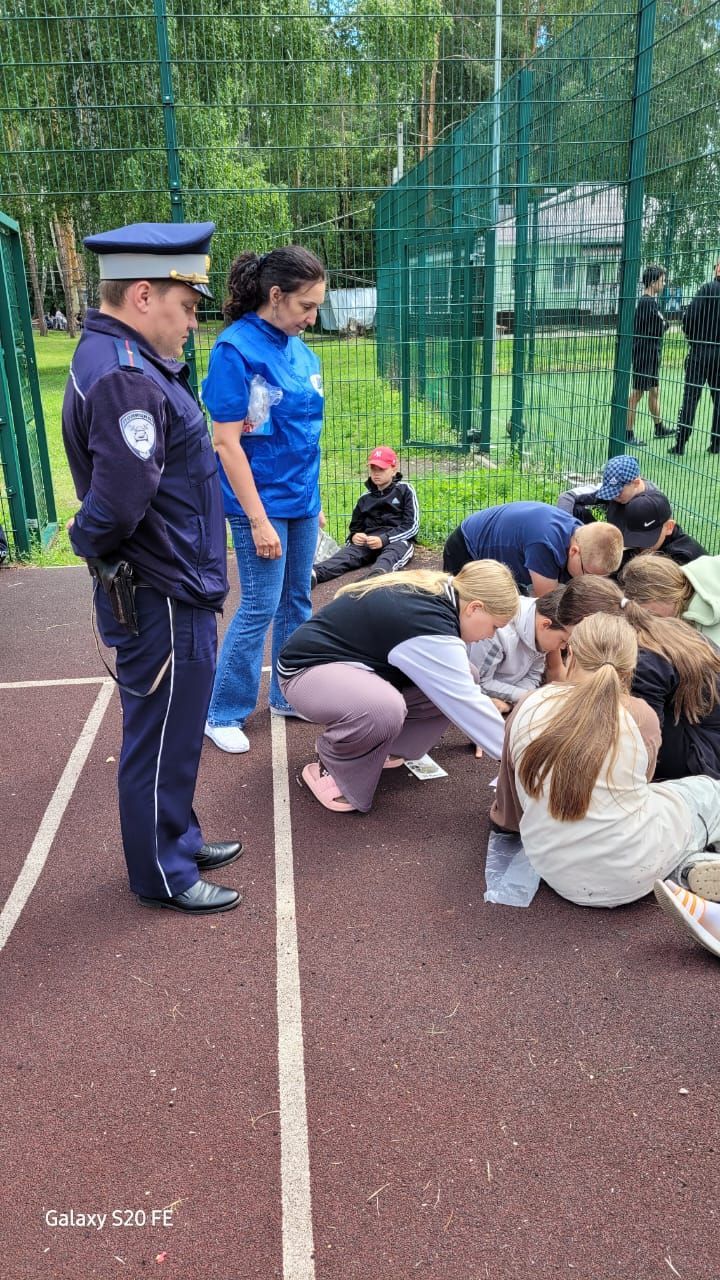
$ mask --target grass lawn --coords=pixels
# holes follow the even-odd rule
[[[503,338],[496,344],[490,462],[476,451],[464,455],[451,449],[454,436],[447,419],[448,384],[446,344],[434,343],[428,357],[424,398],[411,398],[411,432],[418,445],[403,445],[400,387],[377,375],[375,342],[371,339],[309,339],[321,358],[326,397],[322,482],[323,501],[331,533],[343,541],[348,518],[366,476],[366,455],[375,444],[388,443],[400,453],[403,473],[417,488],[422,518],[420,540],[437,546],[470,510],[514,499],[535,498],[552,502],[574,476],[597,476],[607,456],[614,342],[612,335],[584,333],[536,335],[534,376],[524,378],[524,430],[519,449],[512,450],[506,428],[511,413],[512,338]],[[649,443],[638,454],[644,473],[669,495],[680,523],[711,551],[720,551],[720,526],[717,509],[718,458],[705,453],[709,433],[710,399],[705,393],[698,412],[695,431],[683,460],[670,458],[665,440],[655,442],[644,399],[637,416],[636,434]],[[54,546],[33,558],[41,564],[75,563],[64,526],[78,506],[63,451],[60,426],[62,402],[74,342],[60,332],[35,340],[60,531]],[[682,391],[684,340],[671,330],[664,345],[661,391],[665,422],[674,424]],[[203,325],[197,341],[198,376],[201,381],[216,328]],[[479,427],[482,374],[478,363],[475,373],[473,427]]]

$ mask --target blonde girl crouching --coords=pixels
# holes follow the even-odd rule
[[[703,776],[662,783],[647,783],[648,756],[638,726],[629,712],[630,685],[637,658],[637,636],[624,618],[595,614],[576,625],[571,640],[567,683],[548,685],[529,695],[519,706],[509,727],[508,756],[512,765],[521,809],[520,832],[525,852],[537,872],[558,894],[579,905],[612,907],[638,900],[652,890],[655,881],[671,875],[711,900],[720,899],[720,857],[705,847],[720,838],[720,782]]]
[[[493,560],[467,563],[457,575],[421,570],[406,572],[396,577],[379,577],[343,586],[333,601],[297,629],[281,651],[278,667],[281,688],[290,705],[304,718],[325,728],[316,741],[319,761],[305,766],[302,779],[323,806],[336,812],[369,811],[383,769],[423,755],[434,746],[452,722],[494,757],[500,758],[504,731],[503,717],[472,680],[466,645],[491,636],[515,614],[520,600],[510,570]]]

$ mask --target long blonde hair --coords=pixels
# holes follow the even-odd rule
[[[623,616],[635,629],[640,647],[655,653],[671,664],[678,676],[678,685],[672,701],[675,723],[682,717],[696,725],[711,713],[720,699],[717,680],[720,673],[720,654],[710,642],[687,623],[678,618],[664,618],[651,615],[642,606],[625,596],[617,584],[605,578],[587,575],[567,583],[558,611],[558,620],[566,626],[573,626],[597,611]]]
[[[672,605],[674,616],[681,617],[688,607],[694,592],[693,586],[680,567],[667,556],[657,555],[638,555],[628,562],[621,574],[619,580],[625,595],[641,606],[646,606],[657,602],[668,603]]]
[[[528,795],[536,799],[541,796],[546,778],[551,775],[547,809],[551,817],[560,821],[577,821],[586,815],[602,765],[610,754],[610,772],[619,748],[621,729],[621,703],[628,690],[637,659],[638,642],[633,627],[623,618],[596,613],[579,623],[573,631],[571,646],[574,667],[589,677],[576,685],[563,685],[557,711],[543,726],[537,738],[523,750],[518,769],[518,779]]]
[[[479,560],[466,563],[456,575],[450,575],[446,572],[427,570],[415,570],[389,575],[381,575],[345,585],[335,595],[350,594],[362,597],[378,589],[390,590],[400,588],[436,595],[443,595],[449,582],[457,593],[461,604],[480,600],[488,613],[495,617],[512,618],[519,608],[519,596],[513,577],[508,567],[494,560]]]

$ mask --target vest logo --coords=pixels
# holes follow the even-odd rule
[[[130,411],[120,417],[119,424],[125,443],[136,456],[144,461],[148,460],[154,453],[156,445],[156,426],[152,415],[139,409]]]
[[[391,502],[391,505],[395,506],[399,506],[400,504],[398,497],[394,497]]]
[[[324,396],[322,376],[320,373],[314,373],[310,375],[310,382],[313,387],[320,396]]]

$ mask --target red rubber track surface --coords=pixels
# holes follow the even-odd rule
[[[452,730],[433,753],[450,777],[421,783],[402,770],[385,773],[371,814],[328,814],[295,779],[313,753],[313,727],[286,722],[304,1042],[315,1267],[317,1280],[499,1279],[564,1276],[593,1280],[720,1280],[717,1237],[719,967],[647,901],[615,912],[574,908],[543,887],[528,911],[483,904],[484,856],[493,762],[478,761],[460,734]],[[196,801],[207,838],[243,838],[246,855],[217,879],[244,889],[239,911],[196,920],[140,908],[128,890],[119,840],[114,784],[120,727],[118,698],[114,694],[55,835],[44,869],[1,953],[3,1180],[0,1226],[5,1280],[139,1280],[246,1280],[283,1274],[276,984],[273,772],[266,692],[248,725],[251,753],[231,758],[206,745]],[[1,903],[5,904],[100,687],[0,688],[3,758],[0,780]],[[89,627],[89,584],[84,569],[4,569],[0,575],[0,682],[104,676]],[[52,1211],[109,1214],[103,1228],[46,1225]],[[139,1225],[152,1210],[169,1209],[173,1226]],[[110,1213],[128,1209],[136,1213],[131,1226],[111,1226]],[[318,604],[333,595],[330,584],[316,592]]]

